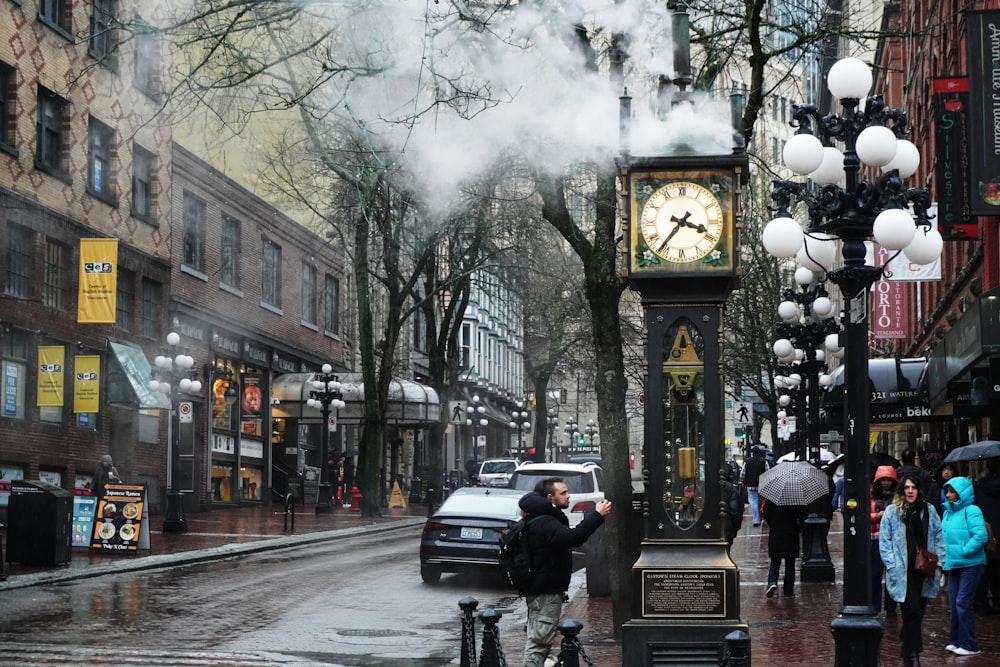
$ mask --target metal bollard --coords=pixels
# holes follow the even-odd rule
[[[491,608],[486,610],[479,614],[479,619],[484,623],[481,654],[478,667],[507,667],[506,660],[500,643],[497,625],[504,614]]]
[[[7,580],[7,576],[4,571],[4,561],[3,540],[4,524],[0,522],[0,582]]]
[[[751,663],[751,640],[748,634],[740,630],[735,630],[725,636],[726,654],[724,659],[722,665],[726,667],[750,667]]]
[[[580,663],[580,658],[581,646],[578,638],[583,626],[581,622],[571,619],[567,619],[560,622],[556,627],[563,636],[560,647],[560,652],[558,658],[558,664],[564,667],[579,667]]]
[[[435,512],[436,506],[435,499],[436,501],[436,492],[434,488],[428,488],[424,501],[427,506],[427,518],[431,518]]]
[[[475,623],[473,614],[478,605],[478,601],[474,598],[468,596],[463,598],[459,601],[459,605],[462,610],[462,627],[460,667],[476,667],[475,627]]]
[[[285,495],[284,504],[285,511],[284,522],[284,532],[289,532],[289,516],[291,516],[291,532],[294,532],[295,516],[294,514],[295,500],[293,493],[289,492]]]

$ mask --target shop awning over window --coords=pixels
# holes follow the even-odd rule
[[[923,357],[907,359],[869,359],[869,383],[867,395],[870,405],[870,423],[880,424],[927,419],[931,418],[926,372],[927,362]],[[845,401],[844,382],[844,366],[840,366],[831,374],[833,383],[822,398],[822,406],[827,409],[842,410]]]
[[[440,420],[440,401],[436,393],[431,387],[407,380],[396,379],[391,382],[385,416],[388,424],[419,426],[435,423]],[[277,417],[312,419],[321,419],[320,410],[309,407],[306,402],[309,398],[314,373],[296,373],[279,376],[272,383],[272,400],[277,401],[272,407],[272,416]],[[356,375],[351,375],[345,380],[341,376],[343,399],[347,406],[337,412],[338,423],[346,424],[360,424],[362,420],[364,397],[364,385]]]
[[[167,396],[159,392],[153,392],[147,387],[151,377],[151,367],[142,349],[132,343],[108,340],[111,360],[108,369],[109,402],[115,404],[133,404],[137,402],[139,408],[148,408],[169,410],[170,402]]]

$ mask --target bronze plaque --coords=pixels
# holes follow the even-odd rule
[[[726,618],[726,571],[719,569],[657,569],[642,571],[642,618]]]

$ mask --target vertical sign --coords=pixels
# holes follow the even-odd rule
[[[871,329],[874,338],[881,339],[906,339],[906,323],[907,309],[903,283],[889,280],[884,274],[873,286],[872,291],[873,304]],[[875,267],[885,265],[892,253],[874,242]]]
[[[78,322],[85,324],[114,324],[116,313],[116,285],[118,249],[118,239],[96,239],[82,238],[80,242],[80,254]]]
[[[978,238],[978,225],[970,221],[969,156],[967,148],[968,132],[969,78],[938,78],[933,80],[933,94],[936,126],[935,147],[937,156],[935,171],[939,230],[945,239]]]
[[[65,348],[61,346],[38,346],[38,353],[37,405],[41,407],[62,407],[64,403],[64,368]]]
[[[74,360],[75,376],[73,413],[99,413],[100,395],[100,367],[101,357],[97,355],[77,355]]]
[[[263,389],[263,376],[259,374],[244,374],[240,403],[241,409],[241,429],[243,434],[259,436],[263,435],[262,426],[262,406],[264,398]]]
[[[1000,215],[1000,10],[985,11],[971,11],[966,14],[966,21],[968,40],[968,70],[969,80],[977,84],[970,87],[969,131],[971,213],[975,215]]]

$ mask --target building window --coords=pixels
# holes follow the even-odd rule
[[[32,285],[34,284],[33,275],[34,264],[33,255],[34,233],[29,229],[15,225],[8,226],[7,240],[5,294],[19,298],[30,298]]]
[[[61,310],[66,310],[68,302],[68,292],[70,269],[68,265],[69,252],[66,246],[50,239],[46,239],[43,291],[43,303],[47,306]]]
[[[263,303],[279,308],[281,307],[281,247],[269,240],[264,238],[262,245],[261,299]]]
[[[114,68],[116,64],[114,53],[114,26],[116,14],[115,0],[91,0],[91,15],[90,24],[91,32],[89,49],[92,57],[107,67]]]
[[[158,91],[157,65],[158,61],[158,41],[155,29],[138,19],[135,24],[134,45],[134,83],[137,88],[149,95],[155,95]]]
[[[340,331],[339,320],[339,304],[340,300],[339,287],[339,280],[333,276],[327,275],[325,279],[324,304],[324,320],[326,332],[332,335],[339,335]]]
[[[38,99],[37,128],[37,144],[35,162],[37,168],[62,178],[67,177],[63,159],[63,129],[68,123],[68,119],[64,118],[68,106],[65,100],[45,88],[39,87]]]
[[[88,136],[89,151],[88,180],[87,186],[89,192],[105,200],[110,200],[113,196],[112,179],[112,155],[114,151],[114,131],[109,127],[92,117],[89,119]]]
[[[133,144],[131,216],[148,222],[152,221],[152,176],[154,172],[155,155],[137,144]]]
[[[302,269],[302,322],[309,324],[316,324],[317,318],[317,270],[313,265],[304,263]]]
[[[135,292],[135,273],[126,269],[119,268],[117,279],[116,306],[116,318],[115,325],[121,329],[127,331],[131,331],[133,324]]]
[[[222,284],[239,290],[241,275],[240,270],[241,248],[241,222],[228,216],[224,215],[222,220],[221,257],[220,279]]]
[[[71,31],[69,4],[68,0],[40,0],[39,4],[38,15],[42,22],[64,33],[70,33]]]
[[[0,148],[16,154],[15,145],[15,124],[14,113],[16,106],[16,71],[4,63],[0,62]]]
[[[185,191],[183,197],[183,252],[182,265],[200,272],[204,271],[205,203]]]
[[[462,324],[459,342],[459,370],[472,371],[472,323],[466,322]]]
[[[142,284],[141,335],[151,338],[159,338],[160,332],[160,320],[162,309],[162,285],[158,282],[144,278]]]
[[[0,385],[0,417],[21,419],[25,418],[28,335],[15,329],[0,336],[0,377],[4,378]]]

